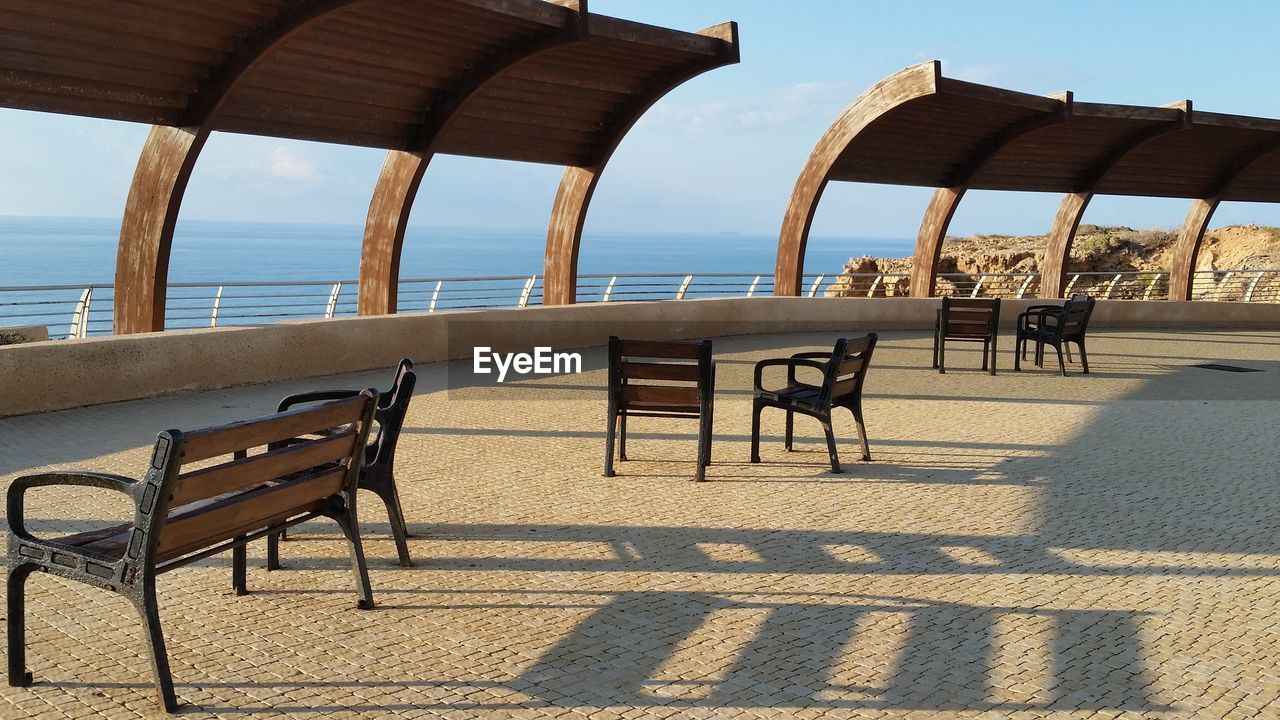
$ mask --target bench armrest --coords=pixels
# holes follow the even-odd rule
[[[25,493],[29,488],[55,486],[74,486],[103,488],[128,494],[136,500],[135,490],[139,483],[129,478],[113,474],[79,471],[55,471],[20,477],[9,486],[6,499],[7,517],[10,531],[21,537],[30,538],[30,534],[25,530],[24,515],[24,503]]]
[[[755,366],[754,377],[754,387],[758,390],[764,390],[762,383],[764,369],[768,367],[788,367],[788,382],[794,381],[794,372],[797,367],[808,367],[822,371],[826,370],[827,364],[804,358],[793,357],[789,358],[768,359],[757,362]],[[823,357],[830,357],[830,353],[826,353]]]
[[[297,404],[330,400],[345,399],[359,395],[361,391],[353,390],[327,390],[301,393],[290,395],[282,399],[278,405],[277,412],[282,412]]]

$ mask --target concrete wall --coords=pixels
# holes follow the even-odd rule
[[[389,367],[405,355],[420,363],[470,357],[474,346],[489,346],[499,351],[525,350],[541,345],[559,349],[603,345],[611,334],[632,338],[678,339],[802,331],[830,331],[851,335],[870,330],[931,330],[939,300],[920,298],[861,299],[759,297],[602,304],[307,321],[251,328],[218,328],[0,346],[0,416],[55,410],[170,393]],[[1099,301],[1091,327],[1280,329],[1280,304],[1143,301]],[[1001,321],[1009,327],[1024,307],[1044,300],[1004,300]]]

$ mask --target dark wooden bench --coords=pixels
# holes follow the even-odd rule
[[[710,465],[715,371],[710,340],[664,342],[629,340],[609,337],[608,420],[606,432],[606,454],[603,475],[614,476],[615,430],[617,434],[619,461],[626,461],[626,433],[628,417],[659,417],[699,419],[698,461],[695,477],[699,482],[705,480],[705,467]]]
[[[407,567],[412,565],[407,543],[408,532],[395,480],[394,469],[395,453],[399,437],[416,383],[416,376],[411,359],[403,358],[398,365],[391,387],[387,391],[380,393],[374,418],[376,431],[370,433],[373,439],[366,448],[365,459],[360,471],[358,489],[371,491],[381,499],[387,511],[400,565]],[[361,392],[356,390],[326,390],[289,395],[279,402],[278,411],[283,412],[301,405],[351,397]],[[279,569],[279,542],[285,535],[285,531],[268,536],[267,569]]]
[[[945,373],[945,346],[947,341],[978,342],[983,343],[982,370],[989,370],[991,375],[996,375],[996,350],[1000,305],[1000,299],[943,297],[936,320],[933,353],[933,367],[938,369],[940,373]]]
[[[1072,360],[1068,343],[1075,342],[1079,348],[1083,373],[1089,374],[1085,341],[1088,324],[1096,302],[1094,298],[1083,294],[1076,294],[1062,305],[1031,305],[1017,318],[1017,341],[1015,347],[1015,370],[1020,371],[1020,360],[1025,358],[1027,343],[1035,343],[1034,363],[1039,367],[1043,367],[1044,345],[1050,345],[1056,348],[1061,375],[1066,376],[1066,368],[1063,359],[1064,349],[1068,360]]]
[[[347,538],[357,580],[358,608],[372,609],[373,600],[359,535],[355,503],[355,487],[377,400],[376,391],[367,390],[354,397],[313,407],[189,432],[169,430],[159,434],[144,476],[139,481],[116,475],[75,471],[61,471],[22,477],[13,482],[7,493],[8,543],[8,677],[10,686],[28,686],[34,680],[25,663],[25,582],[32,572],[41,571],[121,594],[133,603],[144,623],[162,706],[171,713],[177,704],[159,619],[155,583],[160,574],[228,550],[233,550],[233,585],[238,595],[245,592],[245,543],[322,515],[336,520]],[[48,486],[82,486],[110,489],[130,495],[134,506],[133,522],[51,539],[38,539],[25,527],[24,498],[29,489]],[[283,440],[315,434],[314,440],[282,445]]]
[[[798,412],[819,419],[825,432],[832,473],[841,472],[832,424],[832,412],[834,407],[844,407],[852,412],[861,444],[863,462],[871,459],[861,405],[863,384],[878,337],[874,332],[859,338],[837,340],[832,352],[807,352],[794,354],[788,358],[769,359],[758,362],[755,367],[750,462],[759,463],[760,414],[765,407],[775,407],[786,411],[784,447],[788,451],[793,449],[794,414]],[[774,366],[787,367],[786,386],[776,390],[765,389],[763,374],[765,369]],[[797,380],[797,369],[802,367],[818,370],[821,379],[818,385]]]

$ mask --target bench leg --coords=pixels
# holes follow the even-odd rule
[[[177,702],[164,640],[161,628],[155,591],[154,579],[143,580],[142,594],[137,603],[137,608],[142,618],[149,646],[153,669],[158,688],[158,696],[161,704],[166,712],[176,712]]]
[[[620,414],[619,421],[618,437],[619,441],[618,450],[618,460],[623,462],[627,461],[626,443],[627,427],[627,415],[625,412]]]
[[[793,451],[794,420],[794,413],[790,410],[786,410],[784,444],[785,451]]]
[[[267,571],[280,569],[279,554],[279,544],[284,534],[282,530],[281,532],[270,534],[267,538],[267,566]]]
[[[8,685],[15,687],[29,687],[33,681],[33,674],[26,668],[25,655],[25,584],[27,579],[34,570],[34,566],[20,564],[9,569],[7,581],[7,639],[8,663]]]
[[[1055,344],[1055,348],[1062,376],[1066,377],[1066,372],[1065,365],[1063,357],[1063,353],[1062,344],[1060,343],[1056,345]]]
[[[242,596],[248,594],[246,581],[247,569],[247,551],[245,545],[238,545],[233,548],[232,565],[232,581],[234,593],[238,596]],[[239,542],[244,540],[245,536],[236,536],[235,541]]]
[[[831,421],[830,417],[821,421],[824,432],[826,436],[828,450],[832,473],[837,474],[842,472],[838,457],[836,443]]]
[[[350,506],[344,509],[335,511],[331,515],[338,523],[347,539],[352,558],[353,570],[356,578],[358,598],[357,609],[373,609],[374,605],[371,587],[368,575],[368,571],[361,541],[355,507],[355,501],[353,496],[349,500]]]
[[[397,551],[399,564],[404,567],[413,567],[407,544],[408,532],[394,480],[392,477],[385,485],[375,490],[376,494],[380,497],[387,509],[391,530]]]
[[[710,452],[712,428],[711,424],[711,420],[709,416],[705,416],[700,419],[697,468],[695,476],[695,480],[700,482],[706,480],[705,473],[706,468],[710,463]]]
[[[986,371],[988,370],[989,359],[990,355],[990,339],[983,339],[982,362],[981,370]]]
[[[937,361],[935,366],[938,370],[940,374],[945,374],[945,340],[940,337],[937,343]]]
[[[990,343],[990,374],[995,377],[996,374],[997,348],[997,337],[993,334]]]
[[[750,463],[761,463],[759,452],[760,426],[760,415],[763,408],[760,404],[753,403],[752,416],[751,436]]]
[[[860,398],[857,398],[850,407],[851,412],[853,415],[862,448],[862,453],[861,460],[866,461],[870,461],[871,459],[865,426],[862,414]]]
[[[1081,362],[1084,374],[1088,374],[1089,370],[1087,358],[1087,353],[1085,347],[1085,343],[1083,339],[1078,341],[1078,342],[1081,359]]]
[[[606,431],[606,453],[602,475],[606,477],[614,477],[615,473],[613,468],[615,443],[616,439],[616,429],[618,421],[618,416],[611,403],[608,413]]]
[[[1015,340],[1014,367],[1014,371],[1020,371],[1020,361],[1025,358],[1026,339],[1020,336]]]

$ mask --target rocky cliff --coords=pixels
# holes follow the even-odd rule
[[[1177,233],[1163,230],[1136,230],[1126,227],[1083,225],[1078,230],[1068,262],[1067,273],[1167,272]],[[980,276],[990,274],[1039,272],[1043,266],[1047,238],[1043,236],[978,235],[964,238],[948,237],[944,243],[939,268],[939,274],[961,274],[960,283],[969,288]],[[1248,225],[1223,227],[1207,232],[1198,257],[1198,270],[1238,270],[1280,269],[1280,228]],[[825,293],[829,296],[889,296],[906,295],[911,258],[878,258],[864,256],[848,260],[841,276]],[[988,278],[984,283],[995,295],[998,288],[1015,294],[1019,287],[996,288],[1005,285],[1022,285],[1022,278]],[[949,294],[955,287],[951,279],[939,277],[938,284],[940,294]],[[1204,286],[1197,291],[1221,293],[1222,288]],[[865,275],[887,274],[879,283]],[[1266,285],[1280,285],[1280,279]]]

